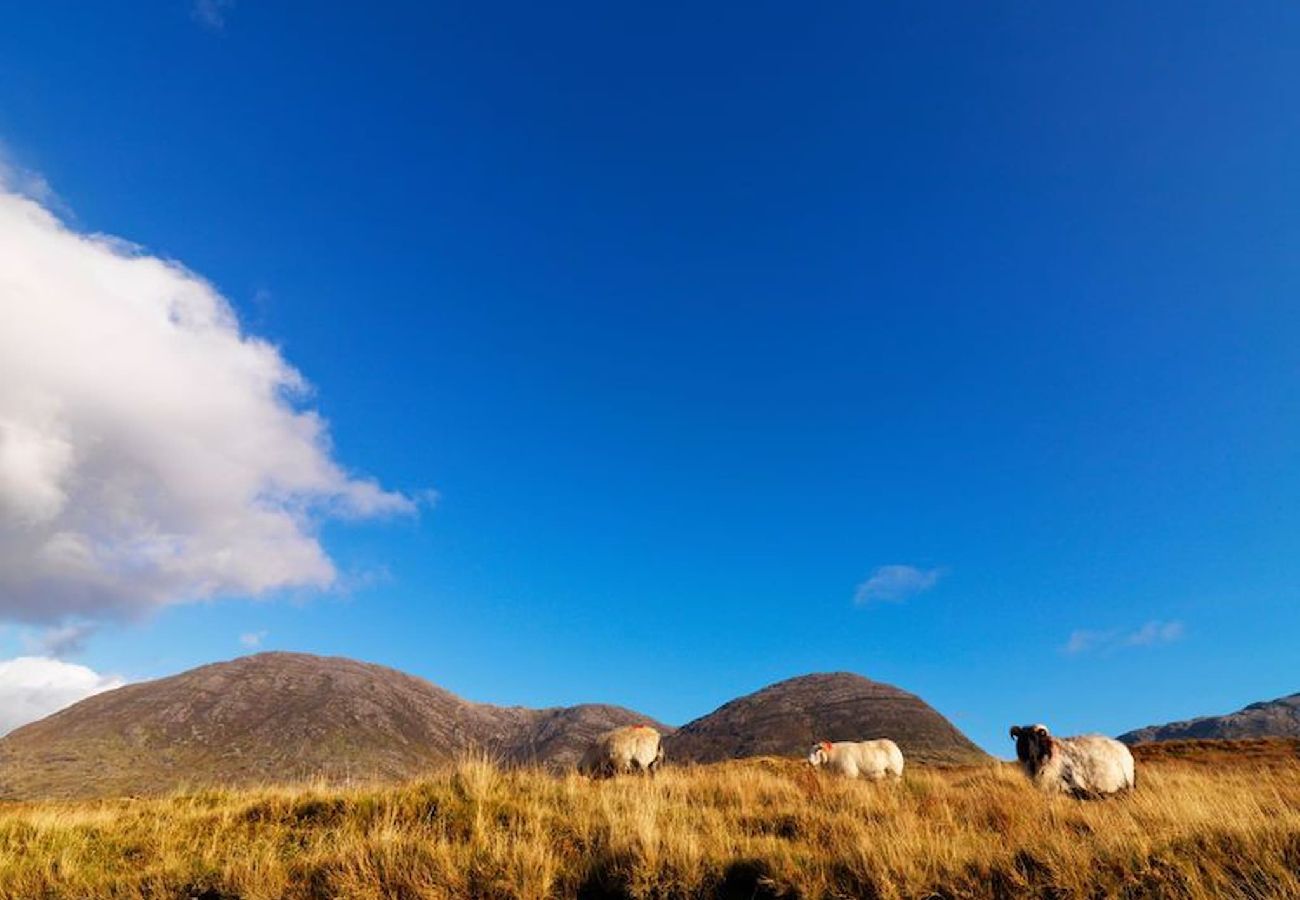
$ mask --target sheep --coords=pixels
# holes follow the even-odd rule
[[[634,725],[618,728],[603,734],[594,740],[585,753],[579,765],[580,771],[593,777],[608,776],[630,772],[645,772],[652,775],[665,758],[660,733],[654,728],[647,725]]]
[[[1136,775],[1133,757],[1128,747],[1119,741],[1099,735],[1088,735],[1066,738],[1054,738],[1045,726],[1013,726],[1009,734],[1016,742],[1017,757],[1023,770],[1037,787],[1051,793],[1064,793],[1080,799],[1106,796],[1136,788]]]
[[[856,742],[835,742],[823,741],[813,746],[808,758],[808,763],[814,767],[826,766],[830,771],[848,777],[862,777],[872,780],[878,780],[886,777],[901,778],[904,766],[904,757],[894,741],[887,739]]]

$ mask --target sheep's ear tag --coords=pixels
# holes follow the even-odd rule
[[[824,751],[828,753],[832,751],[832,746],[831,742],[827,741],[820,742],[820,746]]]

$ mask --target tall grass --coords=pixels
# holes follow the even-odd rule
[[[1087,898],[1120,897],[1235,898],[1300,897],[1300,765],[1293,760],[1219,768],[1173,760],[1145,764],[1136,794],[1092,804],[1038,795],[1011,767],[910,771],[898,785],[840,781],[783,760],[665,769],[654,780],[628,777],[598,782],[528,770],[503,770],[482,759],[469,759],[424,779],[395,787],[347,788],[313,785],[232,791],[208,790],[153,799],[0,805],[0,898],[243,898],[455,898],[650,897]]]

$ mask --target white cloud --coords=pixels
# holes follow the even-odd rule
[[[243,633],[239,637],[240,644],[248,648],[256,648],[261,646],[268,634],[265,629],[260,631]]]
[[[19,726],[42,718],[89,696],[121,686],[125,683],[120,677],[102,675],[85,666],[68,663],[46,657],[26,656],[0,661],[0,736]]]
[[[74,233],[34,199],[0,188],[0,618],[45,623],[133,616],[165,604],[230,595],[255,595],[290,587],[326,588],[336,582],[336,569],[314,534],[324,517],[363,517],[410,511],[414,501],[344,471],[332,458],[326,422],[303,404],[307,384],[273,345],[242,333],[232,309],[210,284],[180,266],[106,236]]]
[[[1151,620],[1135,630],[1116,629],[1106,630],[1090,630],[1082,629],[1072,632],[1062,650],[1065,654],[1074,655],[1095,651],[1109,652],[1128,647],[1151,646],[1176,642],[1186,636],[1183,622]]]
[[[941,569],[921,569],[908,565],[886,565],[876,569],[869,578],[858,586],[854,599],[857,604],[866,604],[877,601],[892,602],[900,602],[910,597],[928,590],[935,586],[944,573]]]

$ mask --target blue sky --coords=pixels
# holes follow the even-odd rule
[[[808,670],[850,670],[917,691],[987,748],[1004,753],[1013,721],[1112,733],[1297,691],[1300,411],[1300,204],[1300,9],[1288,4],[884,5],[693,4],[647,8],[610,5],[166,3],[22,5],[0,31],[0,135],[10,173],[39,174],[52,192],[30,191],[78,234],[113,234],[204,277],[231,304],[246,334],[266,339],[313,387],[295,402],[328,420],[329,459],[419,508],[376,517],[317,513],[300,521],[337,570],[329,585],[287,584],[259,593],[220,586],[200,601],[37,608],[0,596],[0,656],[15,657],[73,619],[90,633],[66,658],[128,679],[155,676],[262,647],[354,656],[403,668],[476,700],[537,705],[609,700],[679,724],[736,695]]]

